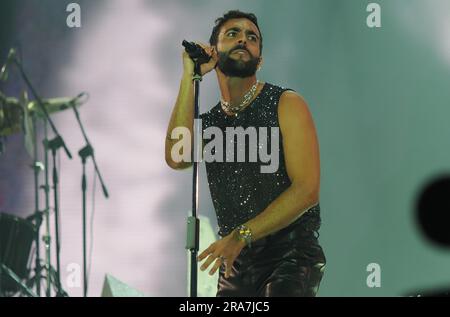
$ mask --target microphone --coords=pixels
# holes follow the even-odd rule
[[[15,58],[16,54],[16,50],[15,48],[11,48],[9,51],[6,62],[5,63],[1,69],[0,72],[0,81],[5,81],[8,79],[8,75],[7,68],[10,62]]]
[[[211,58],[211,56],[207,54],[205,50],[199,45],[194,42],[189,42],[183,39],[182,44],[185,48],[186,53],[190,56],[191,59],[196,60],[199,64],[208,63]]]

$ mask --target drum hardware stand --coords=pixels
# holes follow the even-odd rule
[[[48,152],[45,145],[47,144],[48,140],[48,125],[46,121],[44,121],[44,136],[45,138],[43,142],[44,150],[44,155],[45,177],[45,184],[40,187],[43,189],[45,194],[45,211],[44,209],[46,233],[43,238],[45,249],[46,257],[45,266],[47,274],[46,280],[47,282],[46,296],[49,297],[51,296],[51,281],[50,277],[51,261],[51,247],[50,224],[50,199],[49,195],[50,189],[49,183],[48,162]]]
[[[82,191],[82,218],[83,246],[83,296],[86,297],[88,288],[87,270],[86,255],[86,192],[87,188],[86,173],[86,162],[87,158],[91,157],[94,165],[95,172],[99,178],[102,188],[105,199],[109,197],[108,191],[105,185],[99,170],[95,159],[94,150],[86,134],[82,123],[80,118],[79,113],[75,106],[72,103],[72,107],[86,143],[86,144],[78,153],[81,159],[82,163],[82,179],[81,183]]]
[[[36,280],[36,293],[39,298],[41,294],[41,280],[40,276],[41,272],[40,253],[40,241],[39,237],[40,229],[42,222],[42,214],[39,210],[39,174],[44,168],[41,162],[38,161],[37,144],[36,121],[36,117],[33,113],[32,120],[32,124],[34,133],[33,144],[33,160],[34,162],[32,167],[34,171],[34,177],[35,199],[35,215],[37,215],[35,224],[36,232],[35,240],[36,246],[35,272]]]
[[[40,265],[41,272],[44,271],[46,272],[46,275],[40,274],[39,276],[41,279],[44,278],[47,280],[47,287],[48,287],[47,291],[49,295],[47,297],[51,297],[51,287],[53,286],[54,291],[57,292],[58,290],[56,276],[56,270],[50,264],[48,267],[44,264]],[[31,287],[35,282],[37,276],[36,275],[30,279],[26,282],[27,287]],[[63,289],[62,294],[62,296],[67,297],[68,295]]]
[[[55,135],[54,139],[47,142],[48,148],[51,150],[53,158],[53,185],[55,205],[55,226],[56,232],[55,234],[56,240],[57,278],[57,296],[64,296],[64,292],[62,289],[60,275],[60,256],[59,234],[58,215],[59,211],[58,204],[58,179],[56,167],[56,151],[62,147],[70,160],[72,156],[65,143],[49,115],[47,110],[43,104],[42,100],[34,88],[24,70],[21,61],[19,61],[16,55],[12,53],[11,60],[18,68],[28,88],[29,88],[37,102],[38,107],[44,115],[44,121],[49,123],[51,128]],[[45,166],[46,171],[48,166]]]
[[[44,212],[37,210],[34,214],[26,218],[27,221],[32,222],[34,221],[35,232],[35,236],[34,238],[36,246],[35,254],[36,254],[34,273],[35,274],[32,280],[36,280],[35,284],[36,288],[36,294],[39,298],[40,296],[41,292],[41,283],[40,281],[41,277],[42,265],[41,267],[40,253],[37,249],[39,248],[39,229],[42,223],[42,216]],[[37,167],[32,167],[35,168]]]
[[[41,273],[44,269],[47,273],[46,277],[46,297],[51,297],[51,289],[52,283],[50,273],[51,269],[55,270],[51,266],[51,247],[50,224],[50,209],[49,194],[50,190],[49,181],[48,168],[46,168],[48,165],[48,153],[46,145],[48,142],[47,137],[48,139],[47,123],[48,122],[44,121],[44,132],[45,138],[43,142],[44,148],[44,165],[40,162],[35,161],[34,168],[40,171],[44,171],[45,181],[44,185],[38,187],[44,191],[45,203],[45,209],[34,214],[40,214],[39,221],[38,231],[42,222],[42,215],[44,216],[45,220],[46,233],[43,235],[42,240],[44,242],[45,254],[45,260],[44,265],[37,263],[35,268],[36,272],[32,280],[33,284],[35,279],[39,279],[38,285],[40,282],[41,277]],[[34,215],[26,219],[33,219],[37,217]],[[35,148],[37,147],[37,144],[34,144]],[[38,242],[36,245],[39,246]]]
[[[37,297],[37,296],[31,289],[21,282],[19,277],[11,270],[5,265],[2,263],[0,263],[0,297],[3,296],[2,292],[1,283],[3,278],[4,280],[3,273],[5,271],[5,275],[10,277],[14,282],[14,283],[18,285],[22,291],[31,297]]]
[[[49,203],[49,196],[48,175],[47,170],[43,164],[37,160],[37,134],[35,133],[33,138],[34,160],[34,164],[31,166],[35,173],[35,183],[36,197],[39,196],[39,188],[45,190],[46,204],[46,209],[42,211],[36,209],[34,214],[26,218],[27,221],[34,222],[36,233],[36,253],[35,266],[34,270],[35,274],[32,278],[27,280],[26,285],[28,287],[36,286],[36,295],[40,298],[42,272],[44,268],[47,273],[45,277],[47,281],[47,287],[46,296],[51,297],[51,288],[52,284],[57,288],[56,275],[56,270],[51,266],[50,255],[50,244],[51,240],[49,232],[50,232],[49,211],[50,210]],[[45,216],[47,230],[46,235],[44,235],[42,239],[45,245],[46,257],[46,261],[43,266],[39,257],[39,232],[43,220],[43,216]],[[45,171],[45,180],[46,184],[38,187],[38,179],[40,171]],[[32,122],[34,131],[36,131],[36,118],[34,113]],[[48,158],[47,151],[45,151],[45,162],[48,162]],[[47,126],[45,122],[45,134],[47,138]],[[39,200],[36,198],[36,206],[39,206]],[[62,295],[67,296],[67,294],[63,291]],[[44,140],[44,145],[46,144]]]
[[[54,200],[55,226],[56,257],[56,275],[57,288],[58,290],[56,296],[61,297],[63,296],[63,292],[61,284],[60,254],[60,242],[59,238],[60,234],[59,227],[59,183],[56,160],[56,153],[59,148],[63,146],[63,142],[62,137],[58,136],[53,139],[47,142],[47,150],[50,150],[52,155],[52,165],[53,163],[52,172],[52,184]]]

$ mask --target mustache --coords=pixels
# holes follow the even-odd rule
[[[243,50],[247,52],[252,58],[254,57],[247,49],[245,45],[238,45],[236,46],[229,51],[229,54],[233,53],[236,50]]]

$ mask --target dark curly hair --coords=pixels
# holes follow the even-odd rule
[[[254,14],[250,13],[246,13],[238,10],[230,10],[221,17],[217,18],[215,21],[215,25],[213,28],[209,41],[210,45],[213,46],[217,45],[219,33],[221,28],[228,20],[244,18],[250,20],[257,28],[260,34],[260,52],[262,52],[262,35],[260,29],[258,25],[257,18]]]

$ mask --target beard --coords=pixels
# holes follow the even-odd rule
[[[244,78],[253,76],[256,72],[260,58],[258,57],[254,57],[251,53],[247,51],[251,59],[247,61],[240,60],[242,59],[237,60],[230,57],[232,52],[237,49],[246,49],[241,47],[237,47],[227,52],[218,52],[218,61],[217,66],[226,76],[231,77],[235,77]]]

